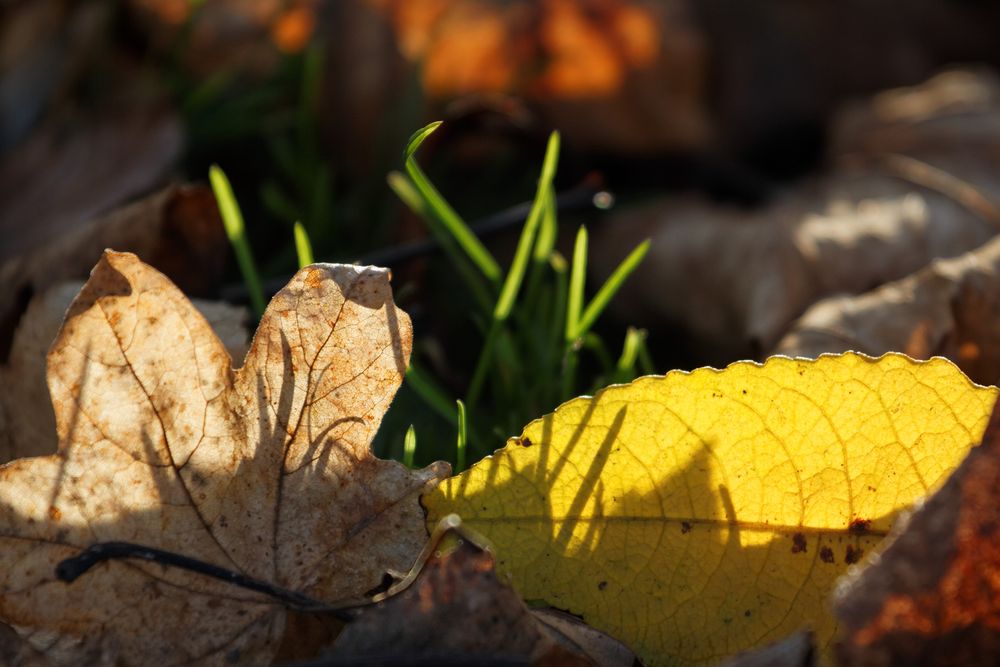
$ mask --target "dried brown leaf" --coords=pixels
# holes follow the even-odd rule
[[[712,131],[705,93],[709,74],[709,51],[690,4],[676,0],[552,0],[548,2],[498,2],[494,0],[368,0],[358,5],[353,22],[366,22],[367,51],[372,51],[379,32],[364,4],[375,9],[392,24],[396,43],[389,46],[412,63],[418,63],[422,87],[431,104],[441,109],[461,97],[510,95],[523,100],[543,117],[546,124],[558,128],[569,143],[582,148],[623,153],[639,153],[702,148],[710,142]],[[382,57],[382,70],[355,71],[353,78],[364,78],[367,89],[380,90],[369,81],[375,71],[391,81],[399,65]]]
[[[44,655],[19,636],[13,629],[0,623],[0,663],[9,667],[52,667],[52,663],[46,659]]]
[[[0,663],[6,667],[55,667],[55,663],[46,656],[45,651],[39,649],[20,636],[14,629],[0,622]],[[91,636],[77,640],[73,650],[80,658],[80,663],[92,667],[117,667],[117,650],[112,643],[103,641],[103,637]],[[57,639],[53,637],[46,640],[46,650],[58,650],[54,643]]]
[[[841,633],[834,652],[840,665],[945,665],[957,667],[1000,663],[1000,466],[1000,412],[995,408],[980,446],[973,449],[941,489],[897,528],[887,548],[853,579],[846,582],[838,593],[835,609]]]
[[[594,232],[594,243],[605,250],[592,259],[596,274],[608,275],[619,258],[645,237],[653,239],[650,252],[619,305],[637,317],[643,314],[682,325],[697,341],[698,346],[723,358],[762,354],[774,348],[794,320],[811,304],[837,294],[862,294],[881,284],[904,278],[939,258],[955,257],[983,245],[1000,230],[1000,152],[980,139],[1000,122],[1000,94],[991,78],[976,86],[954,86],[946,78],[919,90],[920,95],[949,98],[950,103],[925,101],[929,116],[905,117],[887,126],[874,122],[844,121],[837,144],[845,151],[857,147],[873,151],[841,162],[830,173],[788,190],[763,209],[751,211],[714,205],[698,200],[661,199],[636,210],[623,210]],[[950,144],[936,141],[943,124],[959,137],[965,128],[964,140]],[[899,152],[886,154],[886,146]]]
[[[417,494],[430,481],[447,473],[442,465],[411,473],[398,463],[374,458],[369,442],[401,380],[411,348],[410,319],[393,305],[386,271],[369,267],[314,265],[301,270],[272,301],[261,322],[243,368],[234,372],[224,348],[197,311],[164,276],[127,253],[107,252],[74,302],[49,355],[48,376],[59,436],[59,452],[54,456],[17,460],[0,468],[0,617],[44,649],[55,635],[62,650],[45,653],[59,665],[80,662],[72,640],[99,634],[119,647],[122,664],[258,664],[269,660],[282,633],[285,612],[271,600],[197,575],[142,561],[105,562],[69,586],[55,578],[55,565],[96,542],[127,541],[176,552],[331,601],[359,597],[379,584],[386,570],[407,569],[427,538]]]
[[[179,119],[170,109],[140,107],[40,129],[0,162],[0,231],[5,239],[0,258],[4,262],[50,244],[77,231],[80,225],[108,212],[117,206],[162,184],[182,148],[183,137]]]
[[[585,623],[577,617],[567,613],[552,609],[533,609],[531,612],[557,640],[573,652],[581,653],[601,667],[640,667],[644,664],[635,653],[622,642],[599,630]]]
[[[532,614],[513,589],[501,582],[496,575],[494,554],[477,535],[462,527],[457,516],[443,518],[425,552],[426,558],[405,588],[362,614],[360,618],[347,626],[334,644],[333,655],[346,658],[385,659],[393,657],[448,658],[452,661],[485,657],[527,660],[536,665],[599,665],[581,652],[583,647],[567,634]]]
[[[935,261],[919,272],[861,295],[833,297],[816,303],[800,317],[773,351],[778,354],[813,357],[825,352],[857,351],[876,356],[888,351],[900,351],[919,359],[942,355],[955,362],[973,380],[982,384],[996,384],[1000,379],[1000,287],[1000,236],[978,249],[955,258]]]
[[[594,243],[605,251],[592,258],[596,273],[608,275],[615,261],[643,238],[653,239],[648,257],[639,268],[619,307],[681,325],[697,338],[700,346],[729,358],[763,353],[773,347],[798,315],[817,300],[840,292],[859,293],[885,282],[905,277],[940,256],[953,256],[980,246],[995,233],[992,226],[948,199],[913,193],[909,186],[869,171],[838,181],[830,179],[817,192],[792,194],[762,212],[752,213],[715,207],[701,202],[663,200],[635,210],[620,212],[594,233]]]
[[[6,287],[0,294],[0,360],[5,358],[19,317],[30,297],[64,281],[85,279],[105,248],[118,248],[138,253],[166,274],[188,294],[200,295],[215,287],[223,269],[227,250],[227,242],[212,193],[205,186],[173,186],[98,217],[90,217],[97,202],[82,203],[83,193],[72,194],[57,188],[46,196],[61,208],[55,210],[26,208],[16,215],[0,204],[0,218],[9,228],[1,233],[12,241],[0,253],[0,280]],[[112,206],[131,193],[126,190],[94,195],[102,206]],[[116,176],[104,174],[105,179],[115,180]],[[73,181],[77,177],[71,172],[67,177]],[[18,231],[19,227],[33,230],[29,232]]]
[[[83,286],[81,282],[61,283],[33,297],[19,323],[6,364],[0,366],[0,386],[17,387],[17,391],[0,392],[0,463],[23,457],[55,454],[58,444],[54,414],[46,381],[46,357],[52,342],[56,337],[68,308]],[[191,303],[201,314],[218,337],[233,360],[241,363],[247,351],[249,312],[246,308],[225,303],[193,299]]]

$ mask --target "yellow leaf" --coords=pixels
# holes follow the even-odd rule
[[[71,584],[56,578],[56,565],[98,543],[123,541],[174,552],[331,602],[358,597],[380,584],[386,570],[408,569],[426,539],[418,497],[425,483],[445,474],[444,465],[411,472],[398,463],[375,458],[370,442],[403,376],[411,346],[410,321],[392,302],[387,270],[324,264],[305,267],[270,301],[242,368],[233,372],[227,352],[201,315],[170,281],[133,255],[107,251],[71,307],[48,356],[48,380],[55,411],[60,450],[53,456],[19,459],[0,467],[0,620],[16,628],[56,664],[89,664],[90,642],[115,648],[119,665],[191,665],[267,664],[282,637],[286,610],[270,598],[189,572],[132,559],[103,562]]]
[[[743,361],[720,371],[709,369],[644,378],[569,402],[528,426],[502,450],[424,496],[431,525],[451,511],[497,544],[498,563],[526,599],[539,599],[582,616],[589,623],[625,641],[652,665],[709,663],[784,636],[807,624],[815,630],[819,647],[828,645],[835,626],[826,599],[837,577],[876,545],[899,512],[935,487],[981,437],[998,390],[976,386],[946,359],[917,362],[896,353],[873,359],[853,353],[809,361],[775,357],[760,365]]]

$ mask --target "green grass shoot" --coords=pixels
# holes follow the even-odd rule
[[[598,291],[591,302],[585,308],[576,325],[575,338],[587,333],[618,291],[627,279],[635,270],[645,257],[649,249],[650,243],[648,239],[636,247],[619,265]]]
[[[457,474],[465,469],[466,465],[466,456],[468,439],[466,411],[465,404],[460,400],[456,400],[457,412],[457,431],[456,454],[456,463],[454,472]]]
[[[224,172],[216,165],[211,165],[209,173],[210,181],[216,198],[226,233],[235,252],[238,264],[249,292],[252,308],[258,317],[263,314],[265,306],[263,291],[246,235],[244,221],[230,183]]]
[[[416,189],[426,204],[425,210],[430,214],[430,218],[445,228],[468,256],[486,279],[493,285],[499,285],[502,274],[501,268],[492,255],[479,240],[458,214],[431,183],[415,160],[415,152],[427,137],[441,125],[439,120],[419,130],[411,136],[404,154],[406,171]]]
[[[412,361],[404,376],[408,386],[429,406],[445,419],[453,424],[456,423],[455,413],[451,400],[429,375],[421,369]]]
[[[489,451],[533,417],[553,409],[560,402],[605,383],[626,381],[635,376],[638,368],[653,372],[643,332],[631,328],[625,335],[620,357],[610,354],[608,344],[591,329],[648,251],[648,241],[628,255],[587,304],[585,294],[588,257],[587,228],[578,230],[571,263],[557,251],[558,214],[553,183],[559,156],[559,134],[550,135],[532,204],[519,237],[510,266],[505,271],[431,183],[414,159],[417,149],[440,124],[434,123],[415,132],[405,149],[406,173],[391,172],[387,182],[400,199],[427,223],[428,229],[441,245],[459,281],[475,299],[473,311],[464,316],[484,325],[467,328],[472,335],[483,332],[477,359],[462,401],[457,402],[430,373],[415,365],[407,372],[406,383],[431,409],[458,430],[454,461],[456,472]],[[585,355],[589,363],[580,364]]]
[[[565,342],[571,345],[579,336],[579,326],[580,316],[584,294],[588,248],[588,234],[586,228],[581,226],[578,231],[575,241],[572,262],[570,268],[570,274],[565,323]]]
[[[314,263],[313,253],[310,241],[307,233],[300,221],[295,221],[293,228],[294,240],[299,269]]]
[[[417,441],[414,426],[411,424],[408,428],[404,437],[403,458],[403,463],[407,468],[412,469],[414,468],[415,453]]]
[[[491,361],[497,336],[501,327],[509,317],[522,284],[535,241],[536,232],[543,221],[548,196],[557,167],[560,141],[558,132],[553,132],[549,139],[534,199],[525,224],[522,230],[511,266],[507,273],[492,315],[492,320],[473,375],[467,397],[470,406],[474,405],[477,401]]]
[[[488,287],[467,256],[459,247],[454,238],[444,226],[438,224],[427,202],[409,179],[399,172],[391,172],[387,177],[387,183],[393,191],[408,208],[424,220],[457,271],[479,305],[483,309],[491,307],[492,299]]]

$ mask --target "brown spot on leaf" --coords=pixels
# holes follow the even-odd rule
[[[858,562],[863,557],[864,550],[849,544],[846,549],[844,562],[847,564],[853,564]]]
[[[802,532],[796,532],[792,537],[793,544],[791,549],[792,553],[801,553],[807,551],[807,545],[805,537]]]
[[[525,448],[530,447],[534,444],[532,442],[526,435],[521,437],[515,438],[515,442],[519,445],[525,447]]]
[[[304,282],[305,286],[311,289],[318,289],[323,283],[326,277],[325,272],[319,269],[311,269],[305,274],[303,282]]]
[[[57,522],[61,520],[62,514],[60,510],[56,506],[52,505],[49,508],[48,513],[50,520],[54,522]]]
[[[607,585],[607,581],[600,581],[597,586],[598,590],[602,591],[606,589]]]
[[[828,563],[834,563],[835,559],[833,551],[830,547],[825,546],[820,549],[820,558],[823,562]]]
[[[866,534],[870,529],[871,521],[866,519],[856,518],[848,525],[848,531],[853,534]]]
[[[687,521],[681,521],[681,531],[683,535],[691,531],[692,527],[691,523]]]

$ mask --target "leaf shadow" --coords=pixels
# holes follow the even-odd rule
[[[630,641],[641,655],[655,655],[683,662],[711,662],[785,636],[805,626],[816,631],[821,650],[832,638],[834,627],[827,601],[839,577],[875,548],[886,532],[844,519],[843,527],[834,529],[747,520],[748,507],[737,509],[729,489],[742,473],[722,466],[714,451],[717,443],[703,439],[687,460],[671,470],[669,465],[657,466],[639,488],[622,493],[615,481],[628,463],[615,458],[634,423],[629,423],[626,403],[603,411],[614,416],[610,423],[595,423],[595,409],[605,395],[598,393],[564,441],[554,443],[553,414],[541,419],[541,439],[526,446],[519,438],[485,462],[487,486],[471,485],[469,476],[454,487],[464,507],[485,508],[506,497],[501,513],[479,522],[473,510],[466,522],[495,543],[499,564],[525,599],[543,602],[574,614],[616,637]],[[573,465],[565,452],[577,452],[576,460],[586,463],[572,483],[571,498],[560,485]],[[583,442],[587,427],[603,434],[597,446]],[[519,467],[514,458],[537,447],[537,456]],[[877,526],[891,525],[895,514],[868,518]],[[670,460],[669,443],[660,443],[663,459]],[[500,474],[502,466],[513,466],[516,471],[508,477]]]

